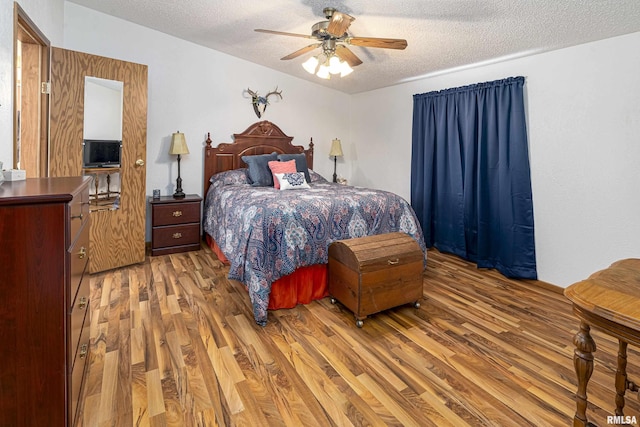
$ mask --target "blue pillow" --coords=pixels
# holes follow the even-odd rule
[[[268,161],[277,161],[277,152],[272,152],[274,153],[260,155],[242,156],[241,159],[248,165],[248,174],[249,182],[252,186],[257,187],[268,186],[273,188],[274,185],[272,172],[268,166]]]
[[[305,178],[307,182],[311,182],[311,178],[309,172],[306,159],[306,155],[303,153],[298,154],[280,154],[277,156],[279,161],[284,161],[295,160],[297,172],[302,172],[305,174]]]

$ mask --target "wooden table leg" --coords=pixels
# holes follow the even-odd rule
[[[95,182],[95,204],[98,205],[99,199],[99,176],[96,172],[96,174],[94,174],[95,179],[94,184]]]
[[[593,372],[593,354],[596,350],[596,345],[590,334],[590,327],[585,321],[581,321],[580,328],[573,340],[575,346],[574,357],[574,366],[578,381],[578,389],[576,393],[576,398],[577,410],[575,414],[573,423],[574,427],[585,427],[590,425],[587,420],[586,412],[587,406],[587,384]]]
[[[615,379],[616,395],[615,401],[616,403],[615,415],[623,416],[623,409],[625,405],[625,394],[627,387],[627,376],[626,372],[627,360],[627,342],[619,339],[619,349],[618,354],[616,375]]]

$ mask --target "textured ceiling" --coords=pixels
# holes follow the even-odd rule
[[[69,0],[74,3],[298,77],[350,94],[362,92],[392,85],[423,76],[474,64],[533,54],[640,31],[640,0],[327,0],[181,0]],[[404,50],[397,50],[349,46],[363,62],[348,76],[323,80],[304,71],[301,65],[307,58],[320,52],[315,50],[286,62],[279,59],[314,42],[303,38],[257,33],[252,30],[259,28],[301,34],[310,34],[312,25],[325,19],[322,11],[327,5],[356,18],[349,28],[349,35],[357,37],[405,38],[409,46]]]

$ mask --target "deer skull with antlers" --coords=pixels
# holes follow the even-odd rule
[[[252,103],[254,111],[259,119],[265,113],[266,109],[269,104],[268,100],[270,96],[275,95],[282,99],[282,90],[277,91],[278,87],[273,91],[269,92],[266,96],[263,97],[258,95],[258,93],[253,91],[249,88],[247,90],[252,99]]]

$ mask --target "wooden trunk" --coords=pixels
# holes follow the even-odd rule
[[[354,313],[358,327],[362,327],[362,320],[369,315],[411,302],[418,308],[423,291],[424,254],[416,241],[406,233],[397,232],[333,242],[329,247],[329,293],[333,300],[337,299]]]

